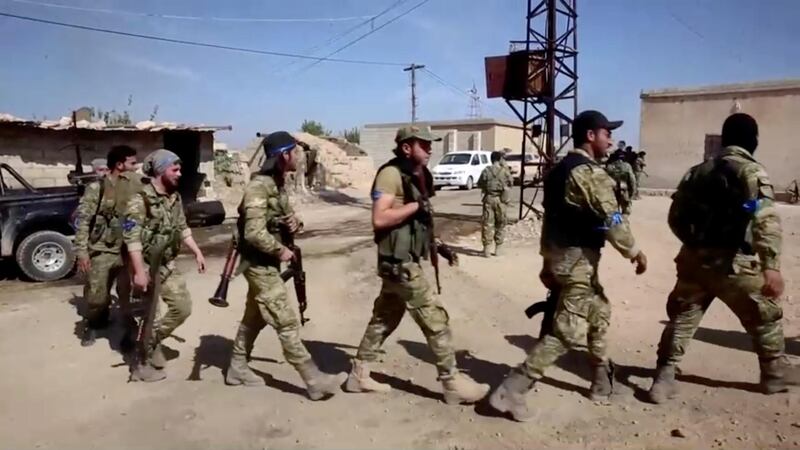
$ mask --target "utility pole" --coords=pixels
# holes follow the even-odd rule
[[[415,123],[417,118],[416,111],[417,104],[416,95],[416,80],[415,73],[417,69],[421,69],[425,68],[425,65],[417,65],[412,63],[410,66],[403,69],[405,71],[411,71],[411,107],[412,123]]]
[[[471,89],[467,91],[470,96],[469,108],[468,113],[468,118],[475,119],[481,117],[480,101],[480,97],[478,95],[478,91],[476,87],[474,81]]]

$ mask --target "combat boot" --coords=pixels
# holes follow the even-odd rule
[[[311,400],[321,400],[331,396],[340,390],[340,387],[347,377],[346,373],[342,372],[338,374],[326,374],[321,372],[316,365],[313,360],[309,360],[296,367],[307,388],[307,392]]]
[[[97,331],[88,325],[86,325],[83,331],[81,339],[81,347],[88,347],[94,345],[96,341],[96,337]]]
[[[594,368],[594,373],[589,396],[592,401],[601,401],[608,400],[612,393],[613,389],[613,381],[614,367],[612,362],[608,361],[608,362],[596,365]]]
[[[149,364],[153,366],[156,369],[161,370],[166,367],[167,362],[166,358],[163,352],[163,348],[160,342],[155,345],[150,353],[148,360]]]
[[[496,244],[494,253],[492,253],[496,256],[501,256],[503,252],[503,244]]]
[[[489,399],[490,405],[495,409],[504,413],[510,413],[514,420],[521,422],[525,422],[531,420],[535,415],[528,407],[526,399],[526,395],[537,381],[514,368],[508,375],[503,382],[492,394]]]
[[[659,404],[663,403],[677,395],[678,391],[677,383],[675,379],[676,370],[674,365],[660,365],[658,368],[651,387],[648,394],[650,399],[653,403]]]
[[[760,380],[760,386],[763,393],[767,395],[778,393],[787,392],[788,388],[784,376],[784,370],[782,358],[778,357],[779,358],[765,359],[760,359],[759,363],[761,371]]]
[[[156,382],[164,379],[167,377],[166,373],[162,370],[157,369],[149,364],[140,365],[130,373],[130,381],[137,382],[137,381],[146,382]]]
[[[353,362],[353,366],[345,385],[345,391],[350,392],[371,392],[386,393],[391,391],[391,386],[387,384],[378,382],[370,377],[370,370],[368,364],[365,362],[355,359]]]
[[[248,349],[252,349],[252,344],[255,339],[255,334],[251,329],[244,325],[240,325],[234,342],[231,358],[225,380],[226,384],[231,385],[258,386],[264,386],[265,382],[262,378],[255,374],[248,365]]]
[[[492,254],[492,252],[490,246],[484,246],[483,251],[483,256],[486,258],[490,258]]]
[[[441,380],[443,387],[445,404],[456,405],[464,403],[468,404],[477,402],[486,396],[490,388],[489,384],[482,384],[475,382],[472,378],[462,373],[458,372]]]

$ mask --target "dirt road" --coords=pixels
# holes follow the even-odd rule
[[[797,448],[800,444],[800,396],[797,391],[769,397],[757,393],[758,367],[748,339],[733,315],[720,304],[712,305],[681,367],[681,397],[669,405],[657,406],[642,401],[655,359],[655,346],[663,326],[665,298],[675,280],[672,259],[679,246],[665,224],[668,198],[645,198],[634,205],[634,230],[652,265],[646,275],[635,277],[631,264],[606,248],[600,275],[614,306],[609,350],[619,369],[611,404],[601,405],[588,401],[589,371],[583,354],[577,351],[562,358],[528,397],[539,412],[538,420],[522,425],[494,415],[485,405],[452,407],[443,404],[430,353],[413,321],[406,319],[387,343],[385,359],[376,378],[393,386],[395,391],[385,396],[342,393],[325,402],[312,402],[305,397],[300,378],[283,359],[274,332],[266,328],[256,343],[251,366],[267,379],[267,388],[228,387],[223,382],[233,335],[243,310],[245,280],[237,278],[231,285],[228,309],[215,308],[206,302],[218,280],[228,236],[215,230],[197,231],[209,256],[209,275],[196,275],[189,258],[179,258],[195,303],[192,316],[168,341],[169,379],[155,384],[126,383],[128,371],[115,347],[119,329],[89,348],[81,348],[75,330],[82,287],[76,281],[34,286],[16,281],[0,282],[0,448],[398,448]],[[443,300],[450,314],[461,366],[477,380],[497,385],[510,367],[521,362],[539,330],[539,319],[528,321],[521,311],[546,293],[536,278],[540,264],[536,237],[512,242],[506,257],[487,259],[471,256],[481,248],[476,237],[479,196],[477,192],[444,192],[435,199],[442,233],[468,235],[455,242],[462,252],[461,267],[442,269]],[[308,230],[301,241],[308,270],[309,322],[302,330],[302,337],[324,371],[347,371],[380,285],[374,273],[375,252],[370,233],[368,204],[362,196],[345,192],[299,206]],[[800,356],[800,309],[793,303],[800,275],[800,238],[795,233],[800,223],[800,208],[782,207],[786,247],[783,260],[788,296],[784,320],[789,355]],[[684,437],[670,436],[675,429]]]

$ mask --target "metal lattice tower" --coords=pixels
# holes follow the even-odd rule
[[[507,103],[523,123],[522,155],[519,220],[527,214],[523,207],[535,211],[533,205],[542,183],[543,176],[555,162],[557,157],[570,141],[572,120],[577,113],[577,23],[576,0],[527,0],[526,40],[511,41],[512,51],[525,51],[529,62],[534,69],[528,72],[528,81],[533,85],[535,80],[541,81],[542,91],[522,99],[505,99]],[[532,147],[536,148],[540,161],[536,166],[536,175],[532,182],[525,182],[525,156]],[[530,202],[525,202],[525,191],[532,187],[535,191]]]
[[[473,81],[473,85],[471,89],[467,91],[470,97],[468,113],[468,118],[473,119],[479,118],[482,116],[481,111],[480,97],[479,97],[477,89]]]

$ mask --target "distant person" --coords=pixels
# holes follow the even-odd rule
[[[637,185],[636,177],[633,168],[624,159],[624,153],[616,150],[608,159],[605,165],[606,170],[615,182],[615,193],[623,215],[630,216],[632,209],[632,199],[636,191]]]
[[[650,399],[655,403],[663,403],[677,394],[676,369],[711,303],[718,298],[732,310],[750,336],[759,361],[761,391],[767,395],[787,391],[784,376],[784,334],[781,321],[783,314],[780,299],[784,291],[784,280],[781,273],[782,233],[780,216],[775,205],[773,186],[764,168],[753,156],[758,144],[758,125],[753,117],[738,112],[728,117],[722,127],[721,137],[723,149],[718,155],[693,167],[684,175],[673,197],[668,220],[671,230],[683,243],[676,259],[677,281],[667,301],[666,310],[669,320],[662,333],[657,352],[657,371],[649,392]]]
[[[504,240],[507,217],[507,207],[509,200],[509,190],[512,184],[512,179],[509,169],[502,165],[503,158],[501,152],[495,150],[491,155],[491,165],[483,169],[478,181],[478,186],[482,192],[482,204],[483,208],[481,226],[482,224],[482,239],[484,256],[488,258],[492,255],[500,256]]]
[[[94,173],[98,175],[98,177],[103,177],[107,175],[110,171],[108,164],[108,160],[101,158],[97,158],[91,161],[91,165]]]
[[[641,175],[648,175],[645,171],[646,163],[645,161],[646,153],[643,149],[637,153],[637,155],[633,168],[636,180],[636,188],[634,194],[634,199],[640,199],[640,194],[639,189],[641,186]]]

